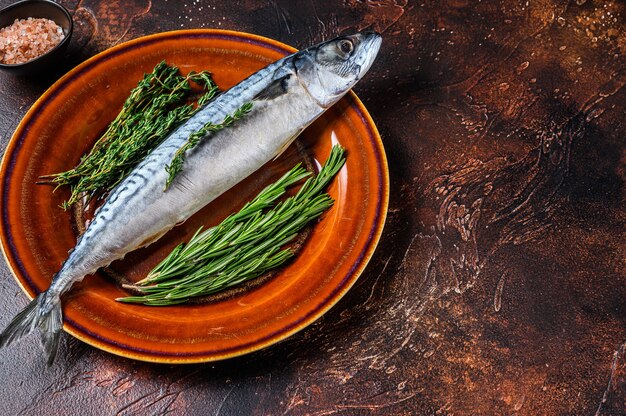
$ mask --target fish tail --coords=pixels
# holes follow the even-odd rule
[[[33,332],[35,328],[39,328],[42,343],[47,359],[47,366],[51,365],[57,353],[63,321],[60,299],[58,295],[52,295],[47,292],[43,292],[30,302],[28,306],[14,317],[13,319],[0,335],[0,348],[1,348],[19,340],[25,336]]]

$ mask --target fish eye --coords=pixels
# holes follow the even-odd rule
[[[339,41],[339,47],[342,52],[347,55],[351,53],[353,50],[353,44],[350,40],[346,39]]]

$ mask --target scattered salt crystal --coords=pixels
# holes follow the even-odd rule
[[[47,19],[30,17],[26,19],[16,19],[12,25],[0,29],[0,63],[9,64],[18,64],[26,62],[39,56],[45,53],[60,43],[63,39],[64,35],[61,27],[51,20]]]

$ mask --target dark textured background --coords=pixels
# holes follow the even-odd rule
[[[255,33],[302,47],[346,31],[374,28],[385,36],[381,55],[368,75],[356,88],[380,129],[389,159],[391,198],[387,224],[374,258],[352,291],[317,323],[279,345],[248,356],[214,364],[186,366],[153,365],[118,358],[66,337],[55,365],[46,371],[35,337],[0,352],[0,415],[18,414],[345,415],[626,415],[626,265],[624,192],[626,125],[626,4],[620,1],[476,0],[417,1],[395,0],[296,1],[85,0],[61,2],[73,12],[77,28],[69,51],[71,63],[39,79],[0,75],[0,133],[2,149],[29,106],[58,76],[86,58],[117,43],[150,33],[183,28],[226,28]],[[0,327],[27,303],[4,263],[0,268]],[[0,8],[12,2],[0,0]]]

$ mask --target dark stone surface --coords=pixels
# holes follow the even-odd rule
[[[626,415],[626,259],[624,198],[626,122],[626,5],[619,1],[478,1],[456,0],[410,2],[399,0],[221,2],[157,0],[61,1],[73,12],[77,25],[66,65],[40,78],[17,78],[0,73],[0,134],[2,149],[29,106],[59,75],[86,58],[117,43],[154,32],[184,28],[224,28],[252,32],[301,47],[344,32],[373,27],[385,35],[380,59],[356,89],[377,123],[386,146],[391,174],[391,200],[387,225],[374,258],[354,288],[320,321],[279,345],[245,357],[212,364],[187,366],[154,365],[118,358],[66,337],[56,363],[47,370],[34,337],[0,352],[0,415],[30,414],[331,415]],[[0,268],[1,328],[27,303],[4,263]],[[0,8],[12,2],[0,0]]]

